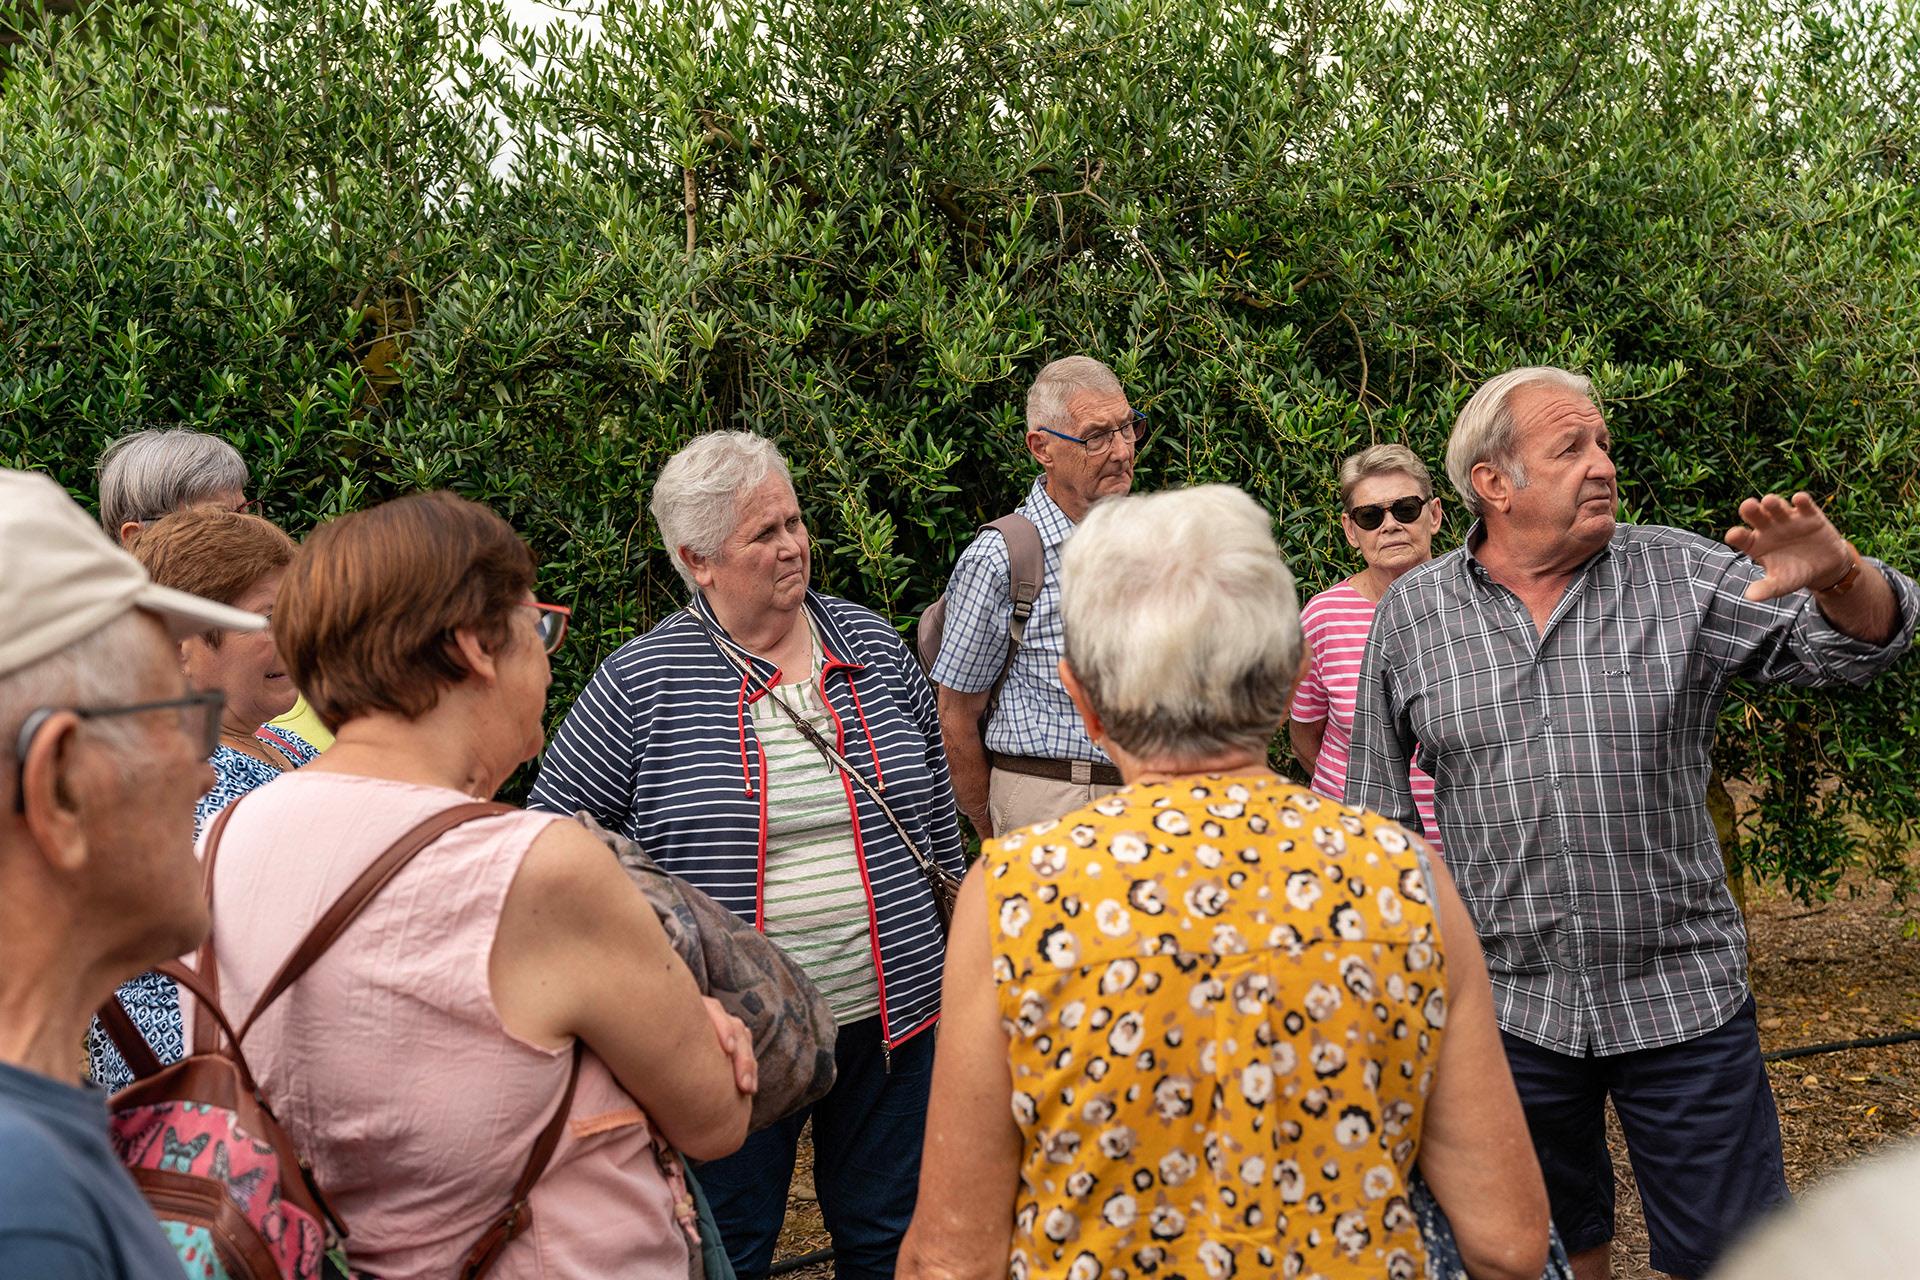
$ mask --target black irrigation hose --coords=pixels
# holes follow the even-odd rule
[[[1920,1029],[1893,1034],[1842,1041],[1820,1043],[1764,1053],[1763,1061],[1774,1062],[1857,1049],[1880,1047],[1920,1041]],[[834,1250],[827,1248],[776,1262],[771,1267],[769,1276],[783,1276],[808,1267],[834,1261]]]
[[[1773,1062],[1856,1049],[1880,1047],[1920,1041],[1920,1029],[1887,1035],[1843,1041],[1821,1043],[1770,1052],[1762,1055],[1764,1061]]]
[[[769,1276],[783,1276],[807,1267],[823,1264],[834,1260],[835,1254],[833,1248],[826,1248],[775,1262],[769,1270]]]

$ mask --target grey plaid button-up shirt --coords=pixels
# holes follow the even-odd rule
[[[1704,798],[1717,715],[1731,679],[1814,685],[1863,682],[1889,667],[1911,643],[1919,610],[1912,581],[1872,561],[1893,587],[1901,617],[1894,639],[1876,647],[1834,630],[1805,591],[1761,603],[1744,597],[1760,566],[1722,544],[1671,528],[1619,526],[1609,545],[1579,570],[1541,635],[1519,597],[1495,582],[1472,552],[1484,534],[1477,523],[1464,546],[1402,576],[1378,609],[1361,672],[1345,801],[1419,828],[1406,773],[1410,756],[1433,776],[1446,861],[1482,938],[1502,1029],[1555,1052],[1608,1055],[1681,1042],[1722,1026],[1746,998],[1745,939]]]

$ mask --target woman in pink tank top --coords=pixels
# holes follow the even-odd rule
[[[501,1253],[491,1277],[685,1277],[697,1238],[676,1151],[705,1160],[733,1152],[745,1136],[755,1072],[746,1030],[701,996],[645,900],[602,846],[570,819],[515,810],[458,825],[411,860],[246,1038],[246,1052],[266,1096],[348,1227],[351,1265],[383,1280],[452,1276],[502,1208],[566,1088],[577,1038],[586,1050],[562,1139],[530,1198],[531,1221]],[[321,761],[263,787],[235,807],[220,841],[214,899],[223,1005],[251,1008],[295,942],[374,859],[417,823],[459,804],[490,797],[516,766],[539,752],[549,653],[564,630],[565,610],[534,602],[532,555],[497,515],[445,492],[409,496],[323,525],[289,568],[275,608],[276,639],[296,683],[338,739]]]

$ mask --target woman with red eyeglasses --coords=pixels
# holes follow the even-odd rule
[[[537,1139],[564,1112],[558,1144],[529,1197],[530,1223],[504,1246],[489,1280],[526,1276],[684,1277],[695,1242],[679,1155],[711,1159],[734,1151],[745,1137],[756,1070],[746,1029],[701,995],[644,898],[605,847],[565,816],[501,807],[443,831],[400,868],[324,954],[244,1038],[256,1081],[352,1234],[346,1244],[353,1269],[389,1280],[452,1276],[507,1207]],[[202,839],[202,856],[213,863],[214,952],[223,1007],[243,1017],[328,905],[411,830],[493,793],[542,746],[550,651],[562,640],[568,611],[535,599],[532,554],[498,515],[447,492],[406,497],[321,525],[285,572],[273,627],[289,672],[337,737],[319,761],[235,802]]]

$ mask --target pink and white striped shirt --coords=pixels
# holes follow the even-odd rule
[[[1303,723],[1327,722],[1310,787],[1321,795],[1343,801],[1358,680],[1364,648],[1377,606],[1345,581],[1313,597],[1302,611],[1302,625],[1311,654],[1310,668],[1295,695],[1290,718]],[[1409,784],[1429,843],[1439,852],[1441,843],[1435,816],[1433,779],[1416,766],[1409,766]]]

